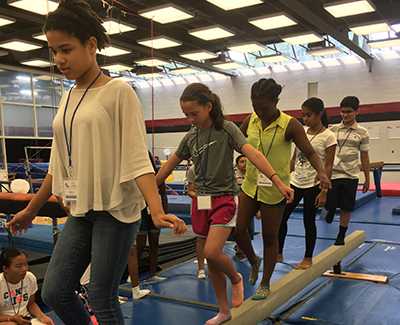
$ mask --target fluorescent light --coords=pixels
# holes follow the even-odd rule
[[[263,3],[263,1],[259,0],[210,0],[206,0],[206,1],[215,5],[219,7],[224,10],[231,10],[239,8],[241,8]]]
[[[174,86],[174,84],[172,80],[168,78],[162,78],[164,79],[160,79],[160,83],[161,82],[163,86]]]
[[[372,41],[368,42],[368,45],[372,48],[380,48],[391,47],[400,46],[400,38],[391,38],[393,39],[389,39],[377,41]]]
[[[101,55],[110,57],[122,55],[130,53],[129,51],[117,47],[111,46],[109,46],[101,50],[97,50],[97,53]]]
[[[367,24],[350,27],[350,30],[354,33],[358,35],[368,35],[374,33],[386,32],[390,30],[389,24],[385,23],[375,23],[373,24]]]
[[[303,65],[302,64],[298,62],[294,62],[294,63],[287,64],[286,67],[291,71],[300,71],[305,69]]]
[[[226,63],[222,63],[214,64],[213,66],[221,69],[228,70],[237,69],[242,67],[243,66],[235,62],[224,62]]]
[[[58,3],[54,1],[50,0],[34,0],[36,1],[28,0],[17,0],[13,1],[8,1],[8,4],[15,7],[38,14],[42,15],[46,15],[50,12],[56,10],[58,6]]]
[[[265,47],[259,43],[255,42],[248,42],[250,43],[245,43],[234,45],[227,47],[232,51],[240,52],[244,53],[248,53],[265,50]]]
[[[0,27],[3,26],[11,24],[16,22],[16,20],[14,19],[3,16],[0,16]]]
[[[28,66],[41,67],[49,67],[55,64],[51,62],[39,59],[35,59],[33,60],[22,61],[21,64],[28,65]]]
[[[43,41],[47,42],[47,38],[46,35],[41,33],[42,34],[37,34],[32,36],[33,38]]]
[[[234,35],[235,34],[222,27],[218,26],[211,26],[209,27],[201,28],[188,31],[190,35],[200,38],[204,40],[212,40],[230,37]]]
[[[395,51],[389,50],[384,50],[379,53],[379,55],[384,59],[396,59],[400,58],[400,54]]]
[[[333,58],[328,58],[330,59],[326,59],[322,60],[322,62],[324,65],[324,66],[328,67],[337,66],[341,65],[339,61],[338,60]]]
[[[182,74],[180,75],[187,74],[193,74],[198,72],[198,70],[188,67],[184,67],[182,68],[178,68],[170,70],[171,73],[174,74]]]
[[[40,76],[35,76],[34,79],[35,81],[39,80],[44,81],[49,81],[53,79],[54,78],[50,75],[38,75]]]
[[[332,15],[337,18],[355,15],[372,12],[376,11],[374,7],[368,0],[363,0],[351,1],[347,0],[345,1],[341,1],[330,4],[325,5],[324,8],[326,10]]]
[[[136,41],[141,45],[157,49],[160,49],[174,47],[182,45],[183,44],[179,42],[170,38],[163,36],[159,36],[152,39],[147,39]]]
[[[321,56],[332,55],[340,53],[340,50],[334,46],[327,46],[329,47],[324,47],[311,49],[307,50],[307,54],[314,56]]]
[[[169,62],[163,60],[157,59],[143,59],[145,60],[141,60],[135,61],[135,62],[140,65],[152,67],[161,66],[169,64]]]
[[[263,30],[270,30],[285,27],[292,26],[298,24],[292,19],[284,14],[274,14],[276,15],[271,15],[253,18],[249,19],[249,23]]]
[[[262,62],[272,63],[288,61],[290,59],[285,56],[281,54],[272,54],[274,55],[270,55],[258,57],[257,58],[256,60]]]
[[[272,66],[272,71],[275,73],[287,72],[287,70],[284,65],[272,65],[271,68]]]
[[[201,61],[209,59],[218,57],[218,55],[214,53],[207,51],[202,50],[202,51],[189,52],[180,54],[180,56],[185,58],[188,59],[196,61]]]
[[[139,15],[141,16],[163,24],[184,20],[189,19],[194,17],[194,16],[175,5],[168,4],[166,5],[159,6],[151,8],[145,10],[139,11]]]
[[[123,71],[128,71],[132,69],[132,68],[126,65],[120,64],[109,64],[111,65],[106,65],[101,67],[110,71],[120,72]]]
[[[321,41],[324,39],[315,33],[307,33],[305,34],[301,34],[290,36],[289,36],[282,38],[283,40],[284,41],[290,44],[295,45],[311,43]]]
[[[136,26],[131,25],[114,19],[106,19],[102,24],[104,28],[105,28],[108,35],[118,34],[122,33],[136,30]]]
[[[172,78],[173,82],[177,85],[182,85],[187,83],[185,79],[179,76],[174,77]]]
[[[11,41],[7,41],[0,44],[0,47],[3,48],[11,50],[18,51],[22,52],[29,51],[41,48],[42,46],[34,44],[29,42],[17,40],[9,40]]]
[[[31,78],[29,76],[23,75],[18,75],[17,77],[16,75],[16,79],[21,82],[29,82],[30,84]]]
[[[339,60],[341,60],[343,64],[347,65],[358,64],[362,62],[354,56],[350,55],[347,56],[339,58],[341,59]]]
[[[322,66],[320,62],[318,61],[313,60],[311,61],[306,61],[302,63],[309,69],[320,68],[322,67]]]

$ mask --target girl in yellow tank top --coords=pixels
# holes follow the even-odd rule
[[[290,171],[291,145],[293,141],[298,149],[303,152],[314,168],[318,171],[321,187],[327,188],[331,185],[320,160],[308,140],[303,127],[297,120],[280,111],[277,106],[282,87],[272,79],[261,79],[252,85],[251,94],[251,99],[254,112],[242,123],[242,130],[248,138],[248,143],[263,152],[282,181],[289,185]],[[245,178],[239,198],[239,207],[237,223],[237,242],[240,248],[246,255],[252,266],[250,277],[250,282],[254,285],[257,279],[261,260],[254,252],[247,230],[248,224],[259,209],[261,213],[264,248],[264,266],[263,277],[253,299],[258,300],[265,299],[269,292],[270,279],[277,261],[278,249],[278,234],[286,201],[273,185],[258,172],[253,165],[248,163]]]

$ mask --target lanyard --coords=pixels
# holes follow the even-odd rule
[[[205,159],[205,163],[204,164],[203,154],[201,155],[200,164],[200,175],[198,175],[202,178],[203,182],[203,186],[205,187],[208,166],[209,150],[209,145],[211,141],[212,127],[209,129],[208,142],[204,145],[208,147],[204,148],[205,156],[204,154]],[[199,140],[198,142],[199,136],[199,132],[197,127],[196,136],[196,148],[198,155],[200,155]]]
[[[339,150],[338,153],[339,155],[343,147],[347,141],[350,135],[353,130],[353,129],[350,128],[347,132],[346,137],[343,143],[341,144],[343,145],[339,145],[338,143]],[[337,140],[339,140],[339,130],[338,128],[337,135]]]
[[[21,280],[21,285],[20,292],[21,298],[18,304],[18,308],[16,312],[12,299],[11,291],[7,280],[4,276],[6,283],[7,287],[10,301],[15,315],[17,315],[19,314],[22,301],[23,297],[23,280]],[[17,298],[17,295],[16,296]]]
[[[307,160],[303,152],[299,151],[301,152],[298,152],[298,164],[302,166],[304,165],[304,164]],[[321,131],[324,127],[321,127],[316,134],[313,135],[309,141],[310,143],[311,144],[314,139],[315,139],[317,135],[319,135]]]
[[[68,107],[69,102],[71,93],[72,91],[72,87],[69,91],[67,99],[65,106],[63,117],[63,126],[65,139],[67,147],[68,156],[69,162],[69,172],[71,171],[72,165],[72,142],[73,128],[73,124],[76,114],[77,111],[81,103],[86,95],[88,90],[90,89],[100,76],[101,75],[101,71],[100,70],[98,74],[96,77],[86,89],[84,93],[80,99],[74,111],[71,119],[70,130],[70,138],[68,142],[66,119],[66,114]]]
[[[262,136],[260,128],[259,130],[259,135],[261,147],[261,150],[265,157],[268,158],[268,156],[272,148],[272,146],[274,142],[276,135],[278,127],[278,125],[276,125],[274,133],[271,141],[269,145],[269,147],[266,153],[265,154],[264,147],[262,140]]]
[[[311,139],[309,140],[310,144],[318,134],[319,135],[321,131],[324,127],[322,126],[315,135],[313,135]]]

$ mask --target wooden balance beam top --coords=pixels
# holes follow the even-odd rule
[[[245,325],[257,324],[270,316],[273,311],[285,303],[309,284],[320,276],[334,265],[335,265],[351,252],[361,245],[365,239],[365,231],[355,231],[346,237],[344,246],[331,246],[325,250],[313,259],[313,265],[309,268],[305,270],[294,270],[287,274],[271,285],[271,291],[266,300],[260,301],[254,301],[250,299],[246,300],[239,308],[235,308],[231,310],[233,319],[223,324],[228,325]]]
[[[26,207],[32,198],[34,194],[8,193],[4,192],[0,192],[0,213],[9,214],[15,214]],[[53,218],[62,218],[67,216],[67,214],[63,208],[59,204],[56,197],[54,195],[49,198],[47,203],[41,208],[37,215]]]

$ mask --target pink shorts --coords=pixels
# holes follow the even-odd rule
[[[236,196],[230,195],[224,195],[218,196],[211,197],[211,204],[212,208],[209,210],[197,210],[197,198],[193,198],[192,201],[191,215],[192,217],[192,228],[194,233],[202,237],[206,237],[209,231],[210,226],[215,226],[230,227],[232,228],[236,226],[237,207],[238,205]]]

